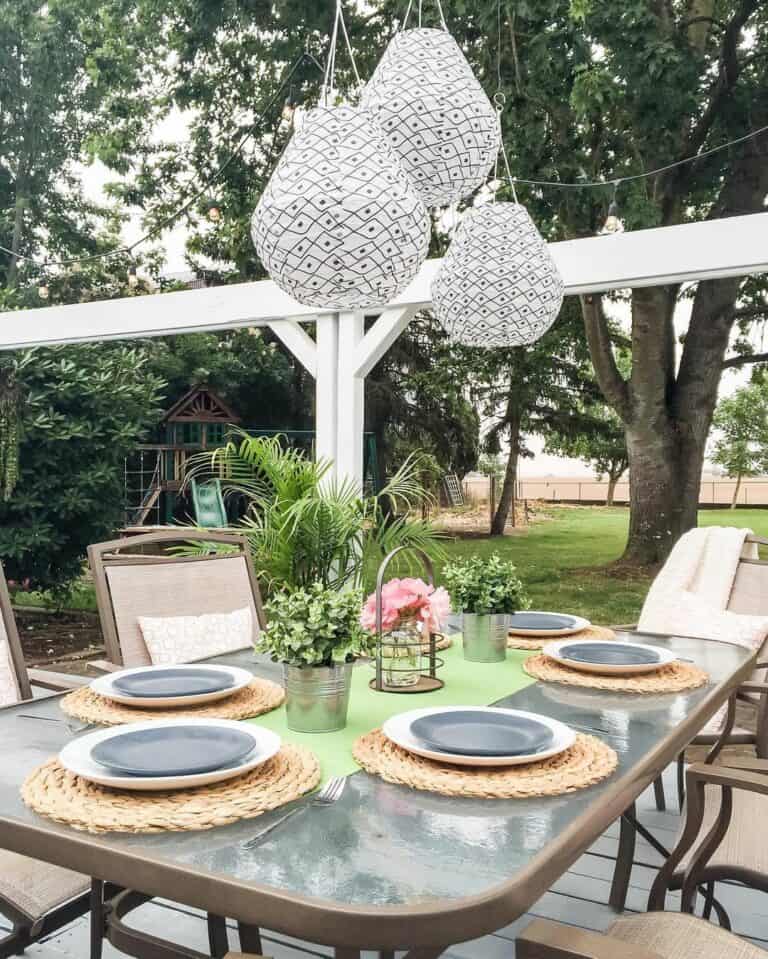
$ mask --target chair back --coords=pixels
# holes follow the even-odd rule
[[[737,569],[728,605],[728,610],[737,613],[755,615],[768,615],[768,561],[759,559],[750,559],[742,558]],[[745,542],[759,545],[768,546],[768,540],[757,536],[748,535]]]
[[[32,690],[24,661],[22,649],[3,568],[0,563],[0,708],[32,697]]]
[[[205,614],[227,613],[247,607],[251,610],[255,642],[265,623],[259,588],[245,537],[223,532],[186,530],[168,530],[91,545],[88,550],[108,660],[116,664],[128,666],[150,665],[151,658],[140,629],[138,617],[200,616]],[[193,541],[201,541],[232,546],[232,552],[206,554],[201,556],[177,556],[166,553],[170,547]]]

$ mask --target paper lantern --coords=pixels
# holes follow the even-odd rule
[[[301,130],[296,132],[282,155],[252,217],[251,232],[258,255],[276,284],[303,305],[343,309],[385,305],[412,280],[427,255],[430,235],[430,218],[402,165],[370,113],[346,106],[316,108],[308,112]]]
[[[562,304],[564,284],[544,241],[524,206],[518,204],[497,202],[470,209],[464,215],[432,285],[433,306],[438,320],[453,339],[470,346],[499,347],[530,345],[540,338],[554,322]]]
[[[472,193],[485,179],[497,156],[500,140],[497,114],[453,37],[445,29],[419,28],[399,31],[391,41],[362,94],[361,106],[374,112],[390,142],[402,159],[427,207],[450,204]]]

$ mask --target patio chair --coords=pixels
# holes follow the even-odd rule
[[[106,670],[152,664],[139,624],[139,616],[169,617],[229,612],[248,607],[251,611],[255,639],[265,622],[259,588],[245,537],[224,532],[175,529],[161,531],[90,545],[88,552],[108,661],[88,664]],[[98,907],[111,943],[130,955],[145,956],[148,947],[165,950],[164,955],[187,955],[182,952],[174,953],[174,947],[121,923],[121,917],[152,898],[134,890],[126,890],[104,907],[103,895],[95,892]],[[228,950],[226,926],[223,917],[208,915],[208,928],[211,956],[222,957]],[[200,541],[212,544],[211,551],[201,555],[183,556],[169,554],[167,550],[175,546]],[[258,930],[241,928],[241,935],[260,943]]]
[[[90,879],[86,876],[0,848],[0,912],[12,922],[11,931],[3,936],[0,931],[0,958],[21,954],[26,947],[89,911]],[[78,685],[76,678],[38,670],[32,671],[26,669],[4,573],[0,565],[0,709],[32,698],[32,685],[43,685],[49,689],[60,689]]]
[[[766,959],[766,951],[706,921],[689,915],[660,912],[656,912],[619,919],[603,934],[540,919],[531,923],[516,940],[516,959]]]
[[[649,909],[663,909],[668,890],[682,890],[682,911],[693,912],[698,888],[705,888],[704,917],[708,918],[714,905],[721,927],[730,928],[727,912],[714,899],[716,881],[731,881],[768,893],[768,848],[760,828],[768,816],[768,760],[750,757],[725,758],[715,765],[702,763],[690,766],[686,772],[687,789],[685,819],[675,847],[653,883],[649,897]],[[768,693],[768,684],[749,683],[750,688],[761,684],[763,693]]]
[[[88,550],[108,662],[91,664],[106,669],[152,664],[138,621],[139,616],[157,617],[188,616],[230,612],[247,607],[251,609],[255,639],[265,622],[258,584],[245,538],[235,534],[207,530],[202,534],[195,530],[167,530],[91,545]],[[167,549],[200,540],[213,545],[210,553],[193,556],[168,555]]]

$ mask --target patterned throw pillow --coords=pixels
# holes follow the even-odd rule
[[[208,657],[249,647],[253,641],[252,611],[247,607],[230,613],[208,614],[197,616],[163,617],[139,617],[138,622],[152,661],[153,665],[170,665],[197,661]]]
[[[11,659],[7,641],[3,638],[0,630],[0,706],[10,705],[19,701],[19,693],[15,678],[15,673]]]

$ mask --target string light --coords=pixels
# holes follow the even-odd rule
[[[46,280],[44,278],[39,281],[38,290],[37,288],[38,296],[43,300],[48,300],[50,294],[50,290]]]
[[[128,286],[135,289],[138,285],[139,280],[138,279],[137,269],[135,265],[131,265],[128,270]]]
[[[208,203],[207,216],[210,221],[216,223],[221,220],[221,210],[214,200],[209,200]]]
[[[598,231],[600,235],[613,235],[624,231],[624,224],[619,215],[619,208],[617,200],[617,190],[618,186],[621,181],[615,181],[613,185],[613,193],[611,201],[608,208],[608,214],[601,229]]]

